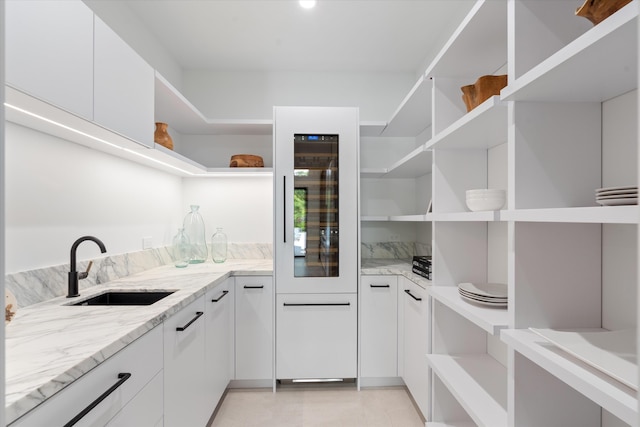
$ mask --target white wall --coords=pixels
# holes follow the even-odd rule
[[[272,119],[272,106],[339,106],[360,107],[360,121],[387,121],[414,84],[416,80],[411,73],[281,72],[270,73],[246,71],[208,71],[184,70],[182,92],[206,117],[218,119]]]
[[[67,263],[71,244],[82,235],[94,235],[105,243],[109,255],[142,250],[142,237],[151,237],[153,247],[167,245],[182,221],[182,185],[181,178],[112,156],[11,123],[6,122],[6,186],[6,272],[11,273]],[[98,247],[89,241],[79,246],[78,259],[88,259],[100,254]]]
[[[183,216],[189,212],[191,203],[201,206],[199,210],[205,223],[207,241],[209,242],[217,227],[222,227],[227,235],[229,242],[242,243],[271,243],[273,239],[273,185],[271,176],[249,177],[239,177],[191,178],[183,180],[183,189],[182,206]]]

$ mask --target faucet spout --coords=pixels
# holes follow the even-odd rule
[[[78,246],[83,242],[89,240],[95,242],[99,247],[102,253],[106,253],[106,248],[102,241],[95,237],[91,236],[83,236],[76,240],[72,245],[70,252],[70,271],[68,274],[68,293],[67,298],[70,298],[79,296],[79,290],[78,281],[87,277],[88,272],[79,274],[76,270],[76,254]]]

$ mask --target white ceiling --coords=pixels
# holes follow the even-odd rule
[[[127,5],[183,69],[274,71],[322,71],[421,72],[438,52],[473,5],[476,0],[320,0],[313,10],[302,9],[295,0],[127,0]]]

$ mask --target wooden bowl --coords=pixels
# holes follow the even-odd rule
[[[595,26],[624,6],[631,2],[631,0],[585,0],[584,4],[576,10],[575,14],[591,21]]]
[[[232,155],[230,163],[230,167],[253,167],[251,168],[260,167],[264,167],[263,159],[261,156],[246,154],[238,154],[236,155]]]
[[[463,94],[462,98],[467,108],[467,112],[469,112],[486,100],[492,96],[499,95],[501,89],[507,85],[507,75],[487,75],[485,76],[481,76],[474,84],[461,87]]]

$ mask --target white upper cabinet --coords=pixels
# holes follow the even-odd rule
[[[93,119],[93,12],[80,0],[58,1],[27,1],[11,0],[6,3],[6,83],[18,89],[41,99],[88,120]]]
[[[111,29],[96,16],[95,21],[95,70],[94,93],[94,121],[99,124],[150,147],[154,145],[154,107],[155,73],[152,67],[148,64]]]

